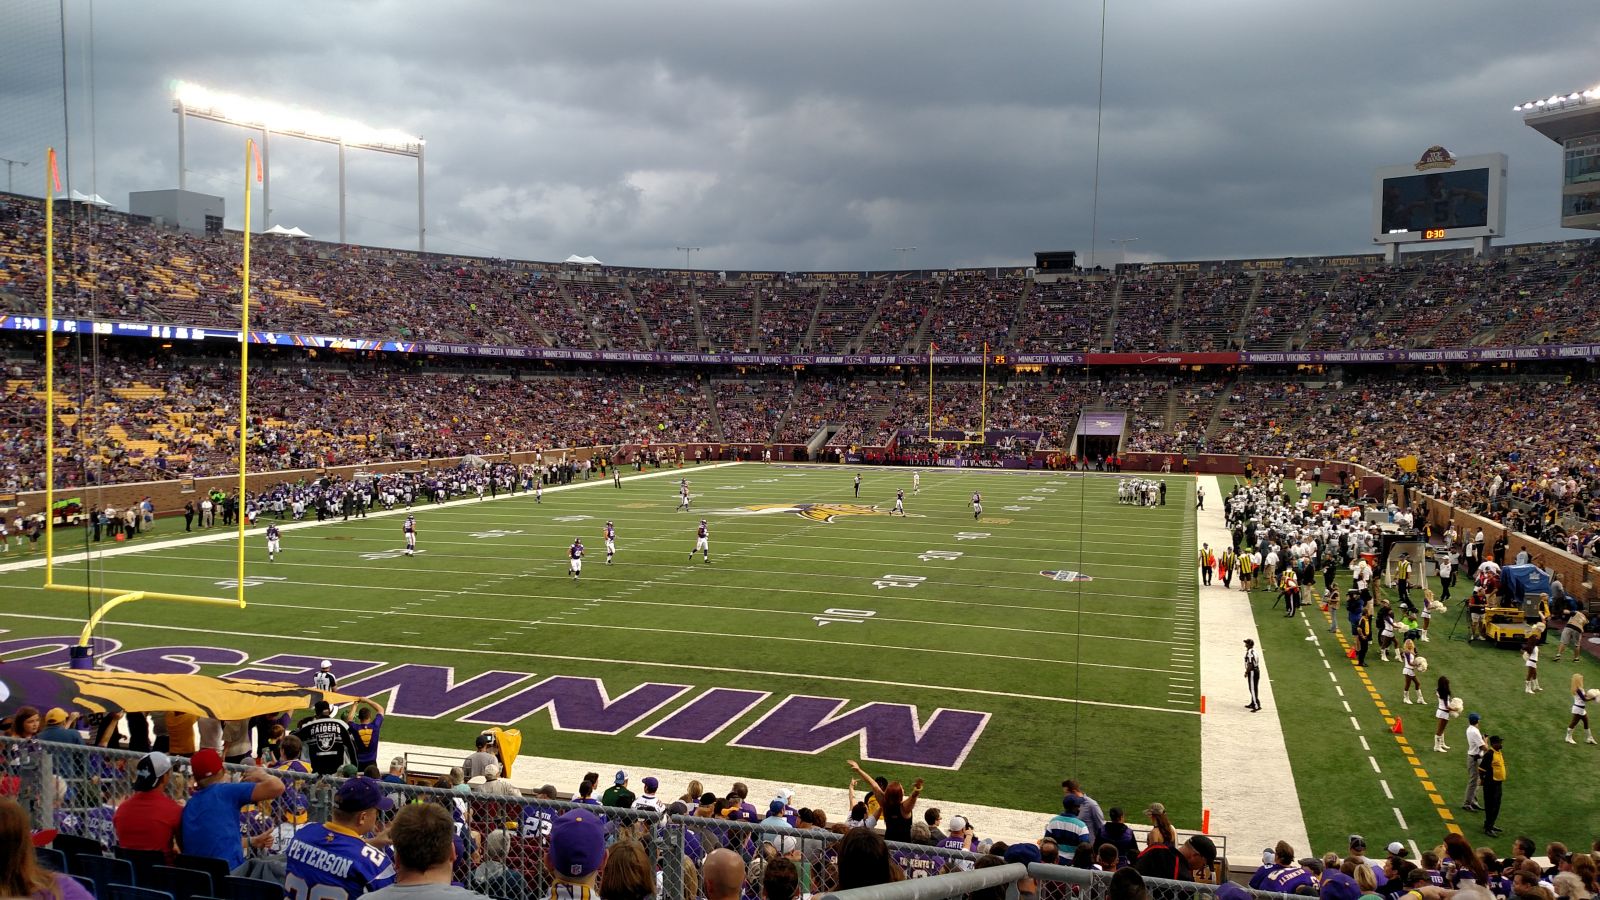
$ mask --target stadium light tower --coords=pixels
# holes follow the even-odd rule
[[[376,129],[357,122],[280,104],[211,90],[191,82],[179,81],[173,83],[174,112],[178,114],[178,150],[179,190],[186,190],[186,120],[191,117],[239,127],[260,133],[262,138],[263,205],[271,216],[268,168],[268,136],[273,133],[338,146],[339,242],[346,243],[346,207],[345,150],[350,148],[415,158],[417,162],[418,220],[418,250],[426,251],[424,156],[425,141],[421,137],[390,129]]]
[[[1562,146],[1563,154],[1561,181],[1561,227],[1600,230],[1600,85],[1588,89],[1522,102],[1513,107],[1513,111],[1522,113],[1525,124]]]
[[[14,193],[13,174],[13,170],[14,166],[20,165],[25,168],[30,164],[26,161],[16,160],[0,157],[0,162],[4,162],[7,167],[7,193]]]
[[[685,253],[686,266],[686,270],[692,270],[692,266],[690,262],[690,254],[693,252],[699,252],[703,248],[695,246],[678,246],[674,248]]]

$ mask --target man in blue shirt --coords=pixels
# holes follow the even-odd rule
[[[313,823],[298,829],[286,851],[287,867],[285,886],[287,895],[294,900],[329,897],[340,897],[350,900],[362,894],[381,889],[395,880],[395,870],[388,853],[367,843],[363,836],[376,830],[379,811],[393,810],[394,801],[385,794],[377,781],[364,776],[346,780],[336,792],[330,823]]]
[[[251,767],[240,782],[229,782],[220,755],[213,749],[205,748],[191,756],[190,766],[196,789],[184,808],[181,825],[181,844],[186,854],[220,858],[227,861],[230,870],[244,864],[245,858],[240,836],[240,810],[251,804],[274,800],[285,791],[282,780],[259,767]]]

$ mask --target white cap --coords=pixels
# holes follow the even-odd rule
[[[320,667],[324,669],[331,668],[331,660],[325,659],[320,662]]]
[[[955,834],[965,831],[968,826],[966,819],[958,814],[950,819],[950,833]]]

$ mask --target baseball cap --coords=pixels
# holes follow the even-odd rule
[[[628,780],[627,774],[623,769],[616,772],[614,779],[614,783],[618,785],[625,784]]]
[[[494,738],[492,734],[488,733],[480,733],[475,739],[475,747],[481,748],[494,743]]]
[[[331,668],[332,664],[331,660],[323,659],[320,663],[320,668],[326,669]]]
[[[1358,834],[1350,834],[1348,841],[1350,849],[1365,849],[1367,845],[1363,836]]]
[[[698,804],[702,806],[714,806],[718,798],[713,792],[707,792],[698,797]]]
[[[1018,843],[1007,847],[1003,858],[1008,863],[1021,863],[1026,864],[1043,861],[1040,850],[1035,843]]]
[[[161,778],[172,769],[172,761],[166,754],[158,752],[152,752],[140,758],[135,767],[134,791],[148,791],[154,789],[158,784]]]
[[[647,793],[652,793],[656,791],[659,785],[659,780],[652,776],[646,776],[643,780],[643,785]]]
[[[1386,846],[1387,855],[1403,858],[1407,856],[1409,852],[1406,846],[1399,842],[1395,841]]]
[[[1208,865],[1215,865],[1217,858],[1217,850],[1213,841],[1205,835],[1194,835],[1188,839],[1187,844],[1204,858]]]
[[[1338,871],[1326,871],[1323,875],[1320,891],[1320,897],[1324,900],[1358,900],[1361,895],[1361,891],[1358,885],[1352,877]]]
[[[1219,900],[1250,900],[1252,895],[1240,885],[1231,881],[1225,881],[1215,890],[1215,897]]]
[[[210,748],[204,748],[192,755],[190,759],[191,771],[196,779],[204,779],[223,771],[223,761],[217,752]]]
[[[798,841],[796,837],[791,835],[774,835],[771,841],[780,855],[785,855],[796,850],[798,846]]]
[[[1070,815],[1074,815],[1080,811],[1082,807],[1082,798],[1070,794],[1063,797],[1063,806],[1064,812]]]
[[[1152,817],[1158,814],[1166,814],[1164,804],[1157,802],[1151,804],[1145,808],[1144,813],[1145,817]]]
[[[349,779],[340,785],[335,795],[335,803],[341,811],[351,813],[372,809],[388,811],[394,808],[394,800],[386,794],[375,780],[362,776]]]
[[[794,792],[790,789],[785,788],[778,791],[776,797],[787,805],[791,802],[794,796]]]
[[[42,829],[32,831],[31,836],[33,846],[38,847],[43,847],[47,846],[58,836],[58,829]]]
[[[784,802],[778,799],[773,799],[769,805],[769,816],[779,816],[783,814],[786,808]]]
[[[1469,714],[1468,719],[1470,724],[1476,724],[1480,722],[1481,718],[1479,714],[1475,712]]]
[[[67,715],[63,709],[56,707],[48,710],[44,717],[44,725],[55,725],[65,723],[67,719]]]
[[[552,868],[558,876],[581,877],[597,871],[601,866],[605,853],[605,840],[600,818],[595,814],[582,809],[569,811],[558,818],[552,826],[549,839],[549,858]]]

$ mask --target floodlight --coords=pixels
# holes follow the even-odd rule
[[[188,81],[176,80],[171,83],[174,109],[179,118],[179,189],[186,188],[185,143],[185,121],[191,117],[244,128],[260,132],[264,171],[268,160],[268,138],[271,133],[337,145],[339,150],[339,242],[345,243],[345,149],[352,148],[416,158],[418,168],[418,228],[419,250],[425,251],[424,140],[420,137],[394,129],[375,128],[356,121],[263,99],[247,97],[213,89]],[[270,181],[263,178],[263,201],[270,217]]]

